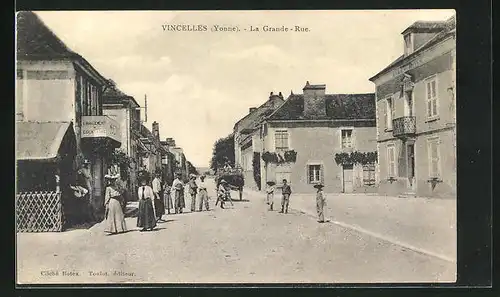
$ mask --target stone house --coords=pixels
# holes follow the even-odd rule
[[[71,192],[67,188],[75,179],[76,171],[81,168],[84,160],[89,160],[90,187],[89,192],[96,213],[104,214],[104,174],[113,150],[121,146],[121,139],[118,122],[103,114],[103,94],[110,83],[87,60],[66,46],[62,40],[53,33],[35,13],[27,11],[17,13],[16,23],[17,27],[16,102],[17,152],[28,152],[27,155],[18,155],[16,160],[20,161],[35,158],[40,161],[53,158],[52,153],[64,145],[61,141],[69,138],[74,151],[74,158],[66,160],[68,171],[59,175],[64,186],[63,191]],[[32,170],[28,176],[44,175],[42,167],[36,166],[17,169],[21,171]],[[56,148],[48,150],[33,148],[32,146]],[[31,155],[33,151],[38,151],[41,155]],[[26,133],[32,136],[21,135],[18,133]],[[65,197],[71,200],[71,193]]]
[[[278,157],[272,162],[263,162],[262,179],[262,185],[267,181],[275,181],[279,187],[285,178],[291,185],[294,192],[299,193],[312,193],[316,190],[312,186],[319,182],[324,183],[326,192],[338,193],[343,192],[375,192],[375,165],[365,166],[356,163],[344,164],[336,164],[335,155],[339,153],[348,153],[357,152],[368,153],[376,151],[375,103],[374,94],[325,94],[326,85],[312,85],[307,82],[303,89],[303,94],[291,94],[281,106],[265,119],[260,128],[260,136],[262,155],[273,155]]]
[[[455,16],[446,21],[436,22],[417,21],[402,32],[405,53],[370,79],[376,86],[377,130],[377,148],[379,159],[380,192],[386,194],[430,197],[434,196],[451,197],[456,196],[456,119],[455,115],[456,93],[456,31]]]
[[[258,107],[251,107],[248,114],[237,122],[233,127],[235,158],[235,166],[243,171],[243,175],[245,180],[245,185],[253,189],[261,189],[261,181],[255,182],[253,163],[258,161],[257,168],[259,176],[261,169],[260,154],[262,149],[260,145],[260,126],[265,117],[270,115],[275,110],[284,103],[283,95],[281,93],[277,94],[271,92],[268,100]]]

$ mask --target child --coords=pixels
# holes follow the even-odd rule
[[[269,211],[271,211],[273,210],[274,198],[274,194],[275,186],[274,188],[275,183],[273,181],[269,181],[268,183],[267,181],[267,186],[266,190],[267,194],[267,203],[269,206]]]
[[[280,214],[281,213],[288,213],[289,200],[291,193],[292,193],[291,188],[287,183],[287,179],[283,179],[282,193],[281,208]]]
[[[318,221],[319,223],[323,223],[325,222],[324,217],[324,207],[326,204],[325,195],[324,197],[323,191],[323,187],[324,187],[320,182],[313,187],[317,189],[316,202],[316,206],[318,217]]]

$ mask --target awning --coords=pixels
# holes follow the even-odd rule
[[[72,127],[71,123],[67,122],[16,122],[16,160],[42,160],[51,161],[57,158],[61,144],[65,135]]]

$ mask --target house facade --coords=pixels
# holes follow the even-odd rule
[[[74,139],[75,156],[71,163],[69,175],[74,175],[85,159],[90,162],[90,197],[96,212],[103,213],[104,207],[104,173],[107,168],[112,151],[121,145],[121,137],[119,133],[119,124],[114,120],[104,115],[102,95],[108,85],[108,81],[85,59],[71,50],[32,12],[18,12],[17,17],[16,112],[17,127],[22,127],[17,132],[31,134],[37,146],[56,148],[60,146],[61,134],[66,135],[64,129],[72,129],[71,135]],[[27,146],[31,143],[18,141],[16,150],[28,152],[38,150]],[[33,157],[42,160],[48,157],[47,151],[41,155],[33,156],[18,156],[18,160],[28,160]],[[18,134],[18,140],[28,138]],[[59,131],[50,138],[52,131]],[[66,175],[60,179],[71,178]]]
[[[114,82],[110,80],[110,86],[105,91],[103,97],[103,114],[115,120],[119,125],[119,129],[122,142],[120,148],[117,149],[125,154],[131,161],[126,168],[122,168],[122,170],[127,170],[126,175],[127,187],[130,193],[134,193],[138,185],[137,176],[139,168],[138,142],[140,141],[140,127],[141,123],[139,105],[133,97],[124,93],[118,88]]]
[[[283,104],[262,123],[260,131],[260,143],[262,158],[262,185],[269,181],[275,181],[279,187],[286,178],[295,193],[314,193],[313,185],[319,182],[324,183],[325,191],[335,193],[346,192],[375,192],[375,163],[365,164],[349,161],[337,165],[335,155],[343,153],[348,155],[355,153],[367,154],[376,151],[374,94],[326,94],[326,85],[311,85],[308,81],[303,89],[303,94],[291,94]]]
[[[403,31],[404,54],[369,80],[376,86],[377,130],[377,148],[379,159],[379,191],[384,194],[435,197],[456,197],[456,118],[455,114],[456,96],[456,33],[455,16],[446,21],[440,22],[417,22]]]
[[[255,166],[259,176],[261,175],[260,170],[261,170],[260,153],[262,150],[259,129],[260,131],[260,126],[265,117],[270,115],[275,110],[284,103],[283,95],[280,93],[276,94],[271,92],[268,100],[259,107],[251,107],[248,114],[237,122],[233,128],[234,141],[235,159],[235,166],[243,171],[246,186],[255,189],[260,189],[262,184],[260,180],[256,181],[254,174],[254,166]]]

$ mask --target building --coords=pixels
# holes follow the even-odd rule
[[[159,129],[159,124],[156,122],[152,122],[152,131],[143,125],[141,125],[140,139],[140,143],[138,152],[139,156],[139,168],[147,171],[152,174],[158,171],[162,170],[162,156],[164,153],[163,148],[160,142]]]
[[[71,167],[61,177],[61,181],[66,180],[66,184],[62,189],[64,199],[72,199],[67,185],[74,182],[73,174],[81,167],[84,160],[90,161],[90,171],[91,177],[90,196],[96,213],[104,214],[104,172],[107,167],[112,151],[122,144],[117,122],[103,114],[102,94],[108,86],[108,81],[84,58],[70,49],[32,12],[17,12],[16,110],[17,144],[16,152],[26,152],[26,156],[17,155],[18,161],[25,161],[34,158],[39,161],[53,159],[54,155],[62,145],[61,141],[69,137],[74,147],[74,157],[69,160],[65,157],[65,168]],[[43,176],[43,171],[37,173]],[[19,171],[25,170],[18,167]]]
[[[246,186],[251,188],[260,190],[261,186],[260,179],[258,183],[254,177],[254,164],[258,172],[257,176],[261,176],[260,169],[261,171],[260,153],[262,149],[260,146],[260,126],[263,120],[284,103],[283,96],[281,93],[277,94],[271,92],[268,100],[259,107],[251,107],[248,114],[237,122],[233,128],[234,141],[235,159],[235,168],[242,168]]]
[[[170,153],[174,156],[174,163],[175,163],[174,167],[175,172],[180,172],[183,180],[187,180],[188,176],[188,171],[186,159],[183,149],[180,147],[176,146],[175,140],[171,138],[167,138],[167,142],[170,144],[168,148]]]
[[[175,147],[175,141],[171,138],[166,138],[166,140],[160,142],[163,148],[164,152],[162,159],[163,181],[165,181],[170,186],[175,178],[175,172],[177,169],[176,164],[176,160],[174,154],[170,152],[170,147]]]
[[[129,193],[134,193],[138,185],[137,178],[139,167],[139,157],[137,153],[140,139],[140,128],[141,124],[139,104],[137,102],[133,97],[126,94],[121,91],[111,79],[110,81],[110,87],[106,89],[103,95],[103,114],[104,114],[113,119],[118,123],[122,142],[120,148],[117,149],[125,154],[131,161],[126,164],[122,165],[122,172],[126,169],[126,180]]]
[[[324,183],[326,192],[338,193],[343,192],[370,192],[375,191],[375,174],[374,164],[363,164],[351,160],[340,164],[336,163],[337,154],[346,153],[348,157],[352,153],[372,153],[376,152],[375,102],[373,93],[365,94],[325,94],[326,85],[312,85],[307,82],[303,89],[303,94],[291,94],[284,103],[265,120],[261,126],[260,133],[263,163],[262,178],[262,185],[267,181],[275,181],[279,186],[285,178],[292,186],[294,193],[311,193],[315,191],[313,185],[318,182]]]
[[[404,48],[404,54],[370,79],[376,86],[377,128],[377,147],[379,159],[380,192],[391,195],[402,194],[424,196],[456,196],[456,119],[455,115],[456,89],[455,77],[456,73],[456,33],[455,16],[446,21],[440,22],[416,22],[402,32]]]

